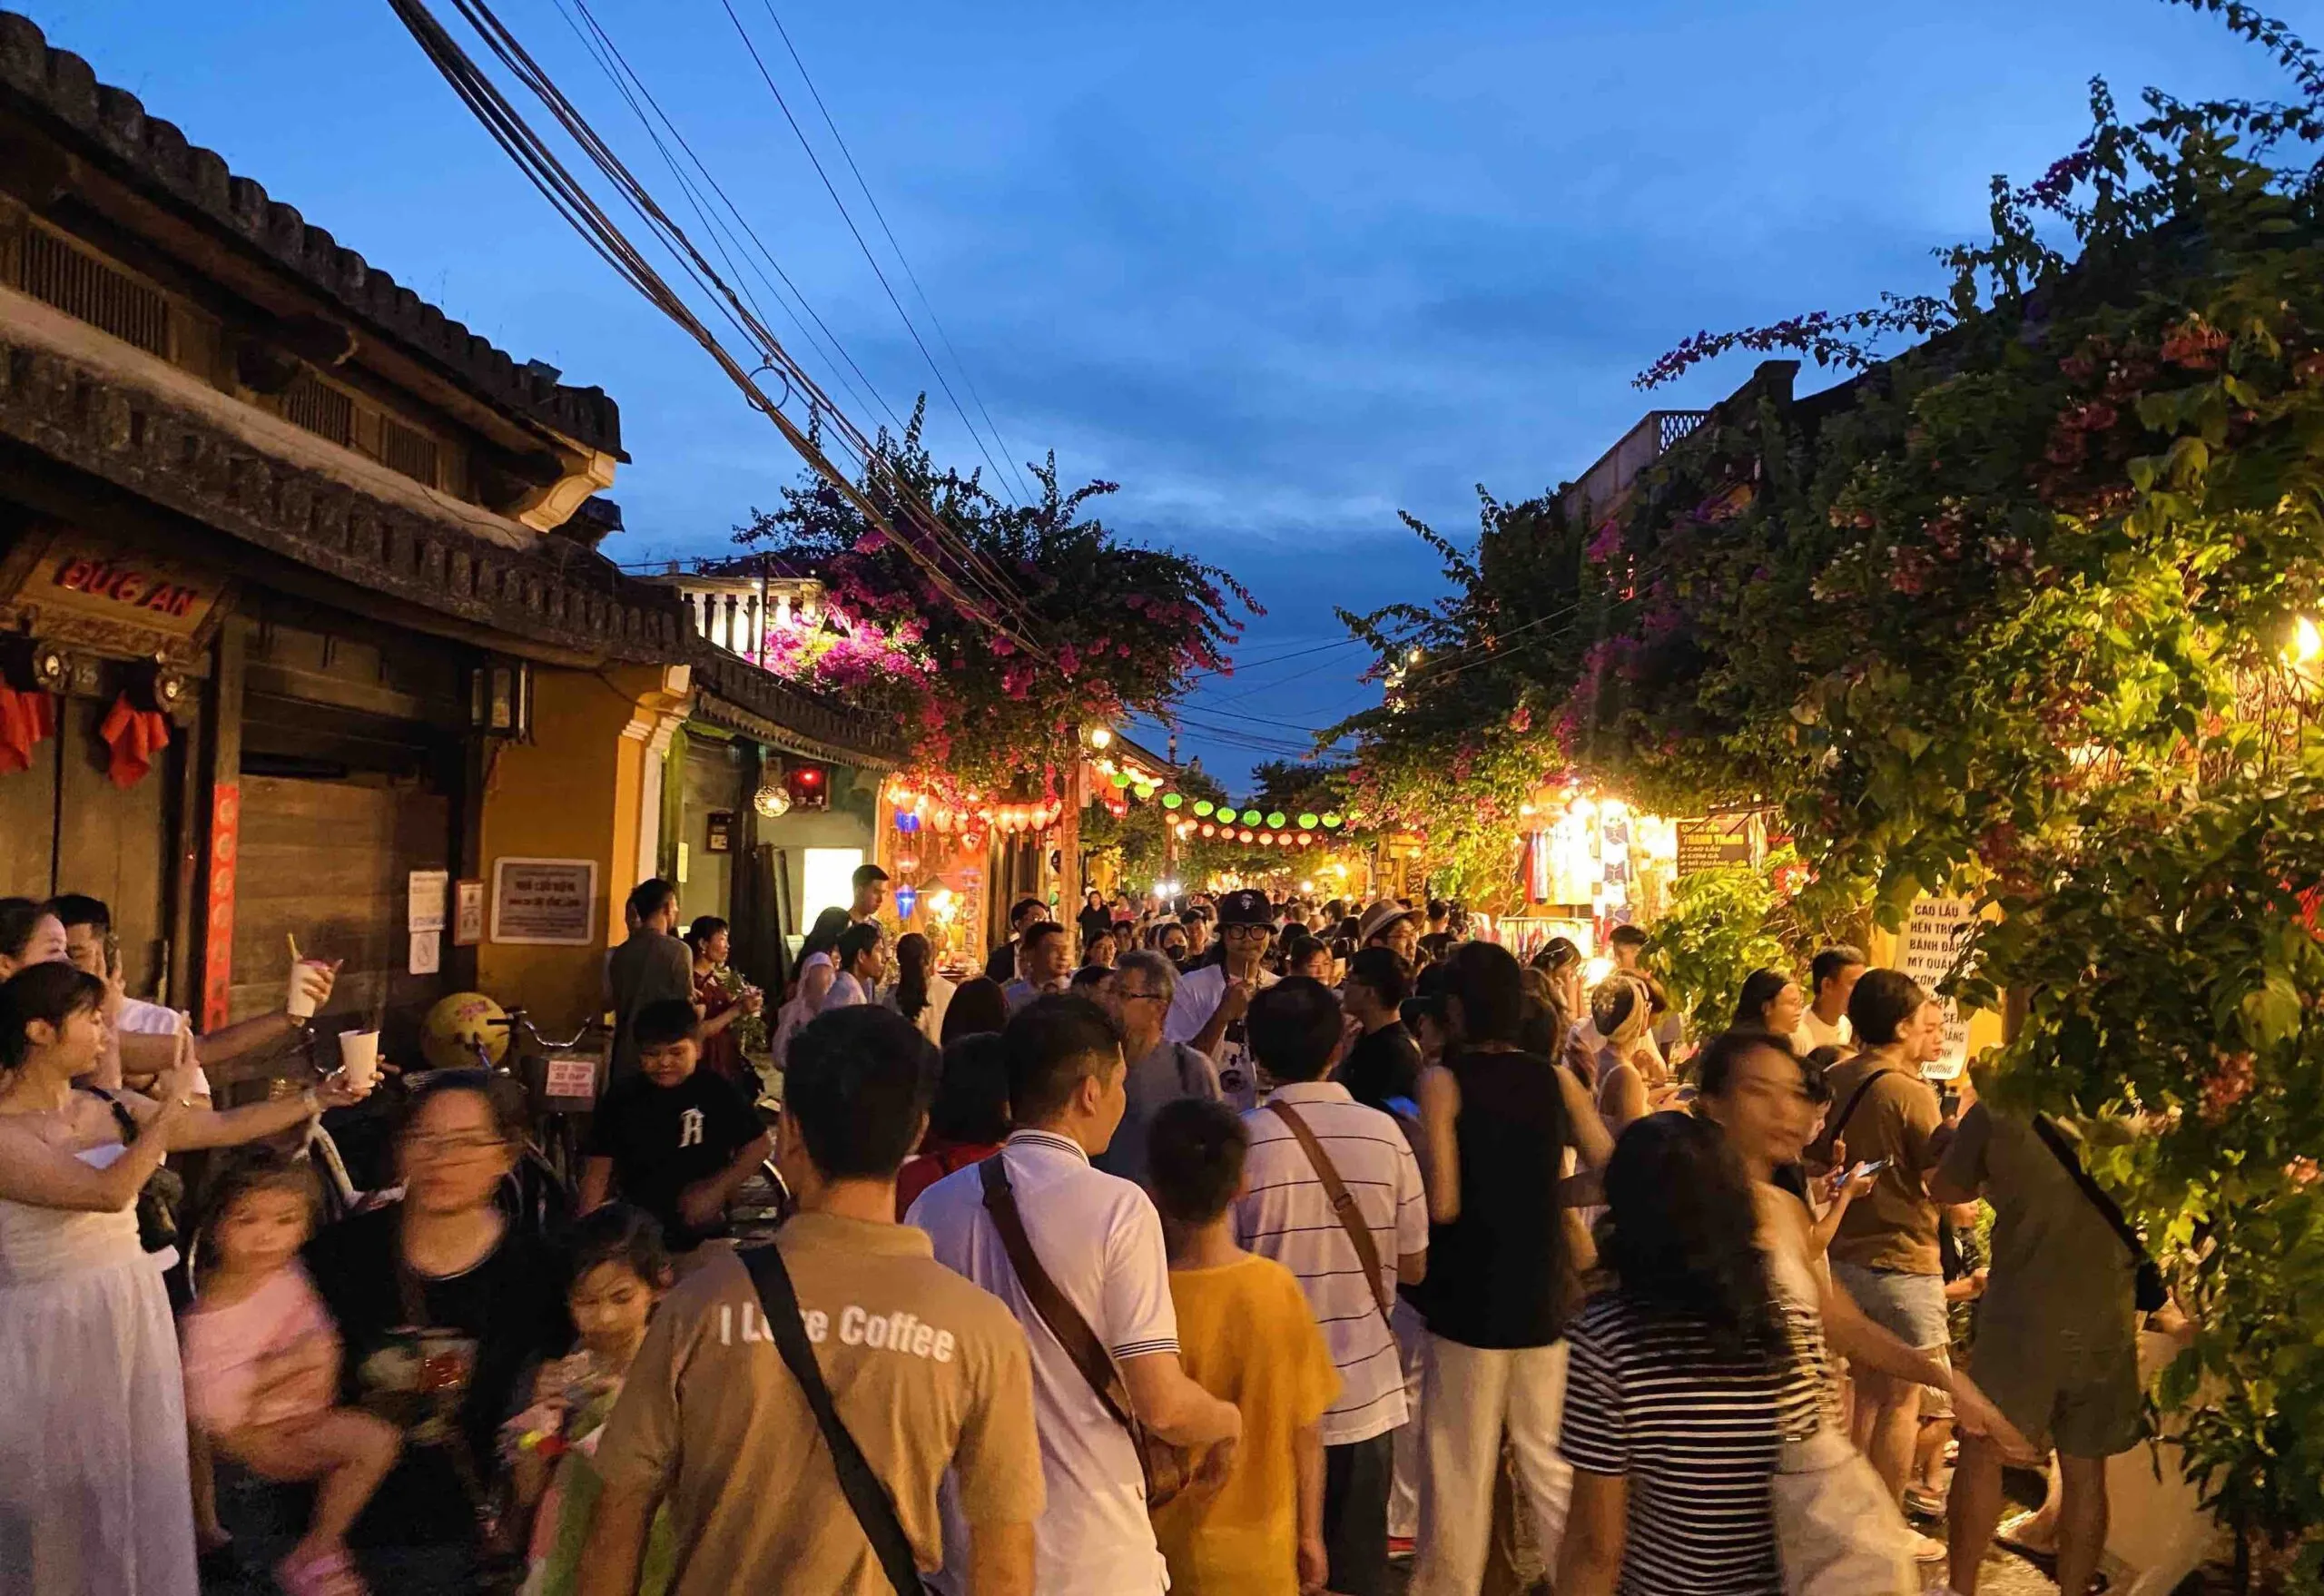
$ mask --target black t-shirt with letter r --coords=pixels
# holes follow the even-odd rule
[[[600,1101],[592,1121],[587,1156],[611,1158],[617,1196],[652,1214],[661,1222],[667,1245],[675,1251],[689,1251],[704,1240],[727,1234],[724,1222],[699,1230],[687,1225],[679,1211],[679,1197],[687,1187],[722,1172],[763,1129],[753,1108],[729,1081],[699,1068],[677,1085],[665,1088],[641,1074],[614,1084]]]

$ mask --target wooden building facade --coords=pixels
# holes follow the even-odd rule
[[[579,1007],[640,856],[635,801],[654,720],[691,704],[691,662],[710,653],[675,594],[625,578],[595,547],[604,527],[581,510],[625,459],[615,402],[478,338],[47,41],[27,18],[0,11],[0,893],[91,892],[113,905],[130,987],[218,1025],[279,1002],[291,932],[308,953],[347,961],[334,1011],[409,1022],[436,997],[494,975],[492,951],[448,931],[425,958],[412,925],[414,872],[489,882],[495,853],[529,853],[530,805],[587,823],[558,847],[598,862],[595,949],[565,951],[558,990]],[[544,706],[591,704],[616,683],[606,762],[560,770],[533,742]],[[747,685],[733,693],[758,718],[810,721],[842,742],[857,727],[842,709]],[[512,952],[499,974],[536,976],[538,959]],[[488,837],[502,786],[517,794]]]

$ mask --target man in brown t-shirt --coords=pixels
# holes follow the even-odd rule
[[[957,1572],[970,1596],[1031,1596],[1034,1523],[1045,1502],[1026,1340],[1016,1320],[997,1298],[934,1261],[927,1235],[895,1223],[894,1174],[923,1130],[937,1056],[916,1029],[889,1010],[862,1006],[826,1012],[798,1033],[789,1057],[776,1158],[802,1207],[776,1236],[812,1347],[840,1417],[888,1492],[923,1572],[941,1565],[943,1540],[936,1488],[950,1469],[969,1532],[969,1567]],[[666,1502],[676,1555],[671,1596],[891,1596],[891,1586],[842,1490],[812,1414],[770,1335],[748,1270],[731,1254],[707,1262],[661,1305],[596,1454],[606,1484],[579,1582],[580,1596],[632,1596],[655,1506]]]
[[[1922,1078],[1920,1011],[1928,996],[1912,979],[1892,969],[1866,970],[1851,993],[1847,1019],[1863,1052],[1827,1073],[1834,1108],[1817,1151],[1828,1158],[1835,1141],[1843,1145],[1848,1164],[1887,1159],[1870,1192],[1846,1207],[1829,1249],[1832,1277],[1869,1317],[1914,1349],[1942,1359],[1949,1342],[1935,1207],[1925,1191],[1941,1149],[1932,1144],[1943,1118],[1937,1094]],[[1863,1370],[1856,1374],[1855,1440],[1901,1502],[1917,1430],[1920,1386]]]

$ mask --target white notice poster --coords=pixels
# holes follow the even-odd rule
[[[490,941],[499,944],[593,946],[596,867],[594,860],[505,857],[494,861]]]
[[[1914,902],[1902,937],[1898,968],[1931,992],[1953,972],[1962,943],[1978,925],[1972,901],[1959,898],[1923,898]],[[1925,1066],[1925,1074],[1931,1079],[1948,1080],[1959,1078],[1965,1066],[1968,1049],[1968,1018],[1951,999],[1945,999],[1946,1023],[1942,1051]]]
[[[448,870],[417,870],[408,873],[408,930],[414,934],[440,932],[446,928],[447,901],[450,879]]]

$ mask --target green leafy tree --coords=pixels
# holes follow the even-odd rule
[[[2324,598],[2324,67],[2291,32],[2244,5],[2197,2],[2284,67],[2292,89],[2283,100],[2184,102],[2152,90],[2133,114],[2093,84],[2090,135],[2033,183],[1994,183],[1991,239],[1944,251],[1945,291],[1687,341],[1642,379],[1651,384],[1733,349],[1799,355],[1856,373],[1832,389],[1795,399],[1792,362],[1774,362],[1660,459],[1582,543],[1574,622],[1520,653],[1511,618],[1547,614],[1550,570],[1574,539],[1547,501],[1489,514],[1485,541],[1521,523],[1543,528],[1542,551],[1503,578],[1472,562],[1439,610],[1372,617],[1384,668],[1409,635],[1440,659],[1496,662],[1435,685],[1418,674],[1365,733],[1364,771],[1391,804],[1425,810],[1424,773],[1507,743],[1521,708],[1591,778],[1663,808],[1763,800],[1780,808],[1810,878],[1798,911],[1839,919],[1863,906],[1893,928],[1921,892],[1968,892],[2000,911],[1957,994],[1989,1007],[2021,993],[2022,1022],[1983,1069],[1999,1102],[2125,1119],[2143,1131],[2094,1162],[2158,1245],[2181,1244],[2198,1328],[2162,1394],[2189,1405],[2184,1460],[2230,1523],[2251,1566],[2283,1589],[2323,1591],[2324,1350],[2311,1325],[2324,1286],[2314,1160],[2324,1141],[2313,904],[2324,883],[2324,765],[2313,618]]]
[[[1024,506],[995,497],[977,476],[938,466],[921,442],[924,399],[900,438],[882,431],[876,442],[888,468],[866,474],[862,488],[913,547],[902,548],[820,477],[805,472],[773,511],[754,509],[735,539],[824,579],[837,620],[859,646],[815,649],[803,664],[817,683],[891,708],[915,733],[921,779],[998,791],[1042,781],[1068,757],[1082,726],[1166,713],[1201,672],[1218,669],[1240,628],[1230,609],[1264,612],[1229,575],[1183,555],[1123,541],[1090,511],[1117,484],[1097,480],[1069,491],[1061,486],[1054,457],[1029,467],[1039,497]],[[995,629],[1003,618],[1038,654]],[[949,593],[928,575],[930,561],[947,572]],[[950,534],[940,540],[924,525],[931,512]],[[910,485],[909,502],[898,502],[894,482]]]

